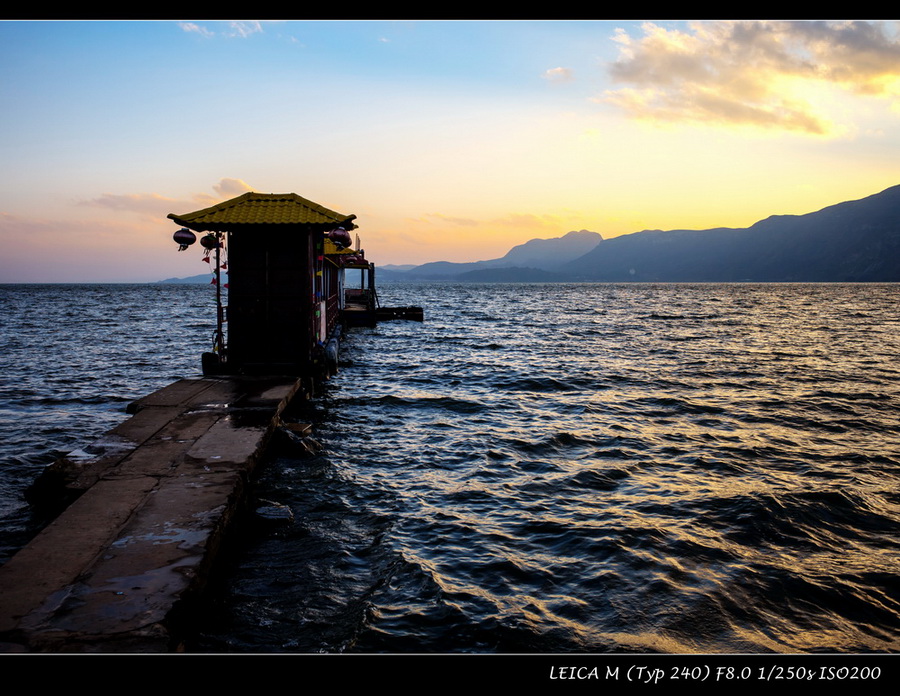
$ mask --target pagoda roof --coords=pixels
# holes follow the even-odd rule
[[[167,217],[184,227],[201,232],[211,231],[220,232],[259,226],[294,227],[300,226],[308,229],[327,231],[340,226],[348,230],[358,227],[352,222],[357,216],[338,213],[293,193],[280,194],[248,192],[237,197],[191,213],[179,214],[170,213]]]

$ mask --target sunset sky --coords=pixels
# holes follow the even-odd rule
[[[0,140],[4,177],[0,198],[0,282],[149,281],[206,272],[197,249],[178,254],[167,214],[193,211],[247,191],[294,192],[342,213],[357,215],[366,254],[379,265],[497,258],[515,244],[586,228],[607,238],[646,229],[743,227],[772,214],[803,214],[900,184],[900,22],[745,21],[208,21],[0,21]]]

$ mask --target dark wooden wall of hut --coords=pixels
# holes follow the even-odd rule
[[[313,299],[314,255],[312,235],[306,230],[296,228],[273,232],[270,227],[229,232],[228,246],[229,276],[227,338],[227,358],[229,371],[251,374],[289,374],[304,375],[309,373],[315,340]]]

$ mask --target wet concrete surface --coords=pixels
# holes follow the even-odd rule
[[[48,487],[55,487],[67,506],[42,532],[0,569],[0,652],[171,652],[180,649],[179,618],[184,606],[204,585],[213,559],[283,409],[299,394],[299,381],[290,377],[218,377],[180,380],[129,405],[132,416],[97,441],[48,466]]]

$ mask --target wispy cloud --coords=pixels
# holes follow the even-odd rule
[[[634,117],[670,122],[693,122],[746,125],[816,134],[830,134],[835,128],[820,97],[822,88],[895,100],[900,96],[900,26],[896,23],[852,21],[720,21],[690,23],[688,31],[670,30],[648,22],[642,26],[643,35],[636,39],[619,29],[614,39],[620,44],[620,56],[608,69],[613,80],[628,86],[607,92],[597,100],[614,104]]]
[[[214,36],[214,32],[205,27],[192,22],[179,22],[178,24],[184,32],[195,33],[205,37],[210,37]]]
[[[550,214],[538,215],[527,213],[511,213],[503,218],[497,218],[491,221],[492,225],[508,227],[512,227],[518,229],[558,229],[565,224],[565,220],[555,215]]]
[[[566,82],[571,81],[574,77],[573,71],[571,69],[563,67],[550,68],[543,73],[543,78],[552,82]]]
[[[445,224],[459,227],[480,228],[550,229],[555,229],[565,224],[565,219],[552,214],[538,215],[527,213],[510,213],[502,217],[479,219],[454,216],[441,213],[428,213],[418,217],[416,221],[427,224]]]
[[[156,194],[115,194],[105,193],[92,199],[80,201],[79,205],[99,208],[103,208],[120,212],[130,212],[145,215],[161,216],[164,218],[174,205],[178,205],[183,202]]]
[[[224,198],[230,198],[253,190],[251,186],[241,179],[229,178],[222,178],[219,182],[212,187],[214,191]]]
[[[211,187],[217,195],[213,196],[207,193],[197,193],[189,199],[177,199],[154,193],[141,193],[117,194],[105,193],[91,199],[79,201],[77,205],[123,212],[135,213],[139,215],[164,218],[170,212],[178,213],[187,211],[198,206],[210,206],[221,200],[235,197],[253,189],[243,180],[225,177]]]
[[[469,227],[476,226],[480,223],[474,219],[450,216],[440,213],[428,213],[421,218],[423,222],[436,221],[450,224],[458,226],[467,226]]]
[[[224,33],[229,36],[244,37],[257,33],[261,33],[263,31],[261,21],[231,21],[229,24],[229,30]]]
[[[263,32],[263,23],[260,21],[248,21],[233,21],[225,22],[225,28],[218,32],[214,31],[207,26],[192,22],[178,22],[178,26],[184,31],[190,33],[196,33],[202,36],[209,38],[219,35],[229,37],[245,38],[251,35]]]

